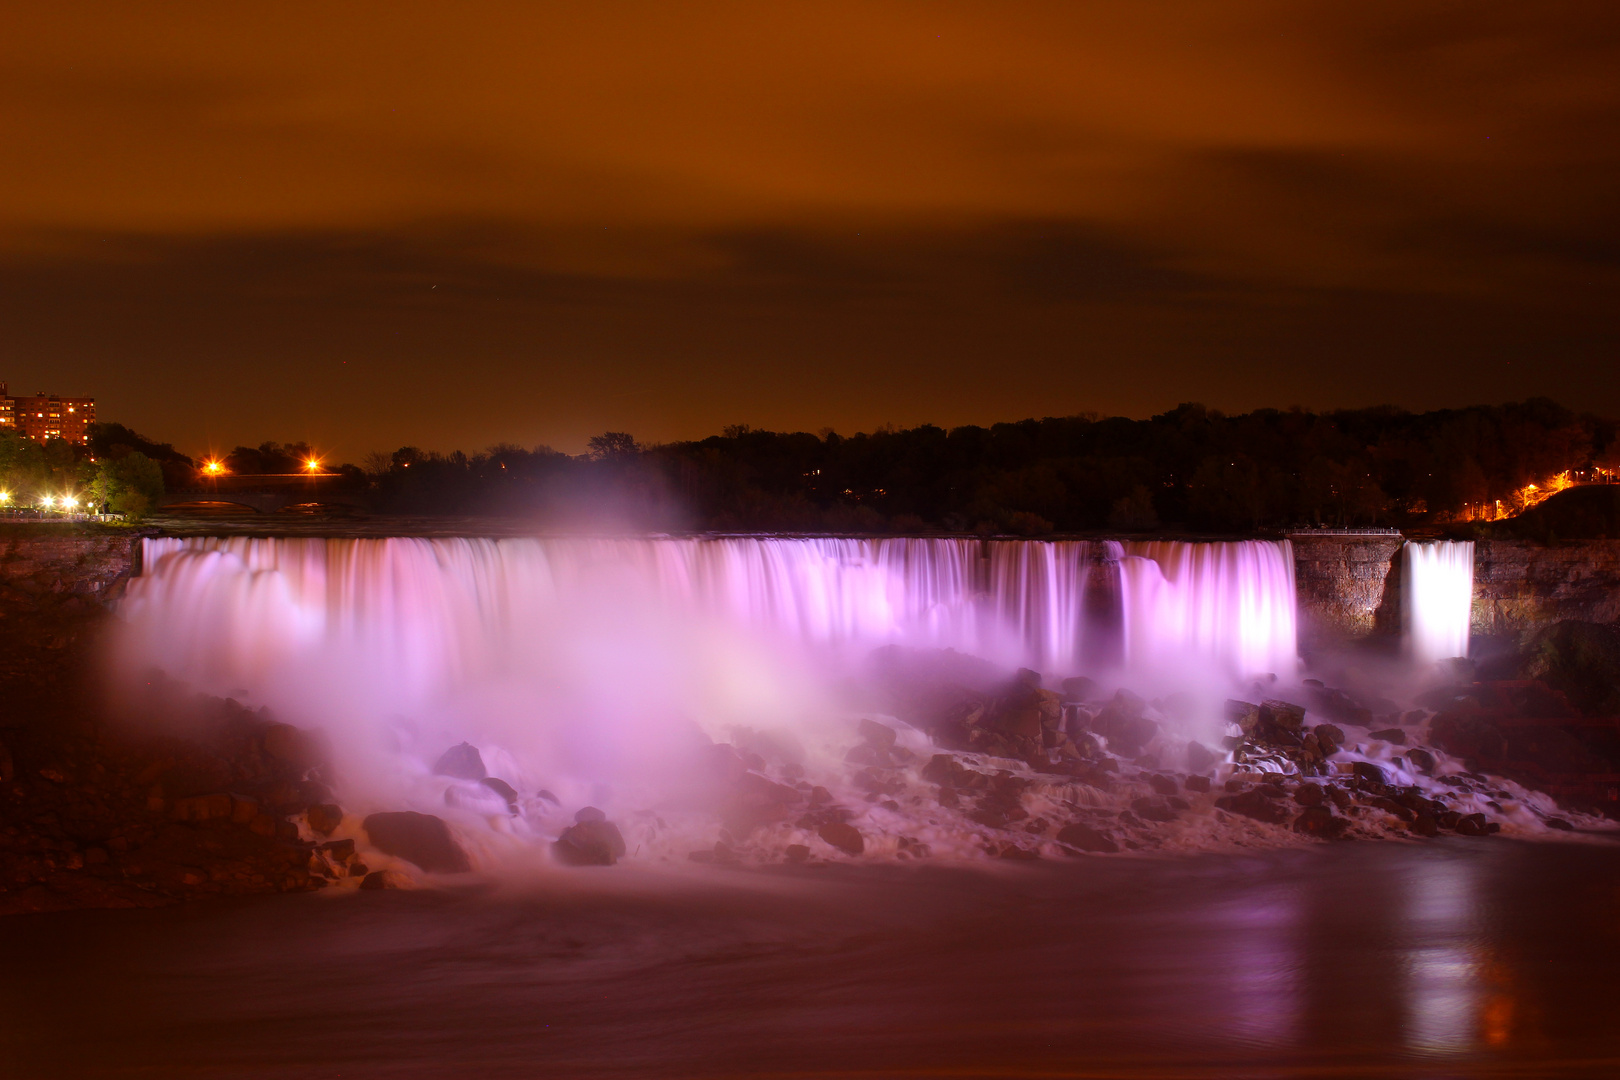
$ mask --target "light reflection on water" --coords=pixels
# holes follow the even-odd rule
[[[1099,859],[988,870],[862,866],[764,871],[614,869],[574,878],[583,888],[511,884],[454,894],[400,893],[278,898],[155,912],[96,912],[15,918],[0,924],[7,976],[0,985],[0,1072],[9,1077],[196,1076],[957,1076],[1262,1077],[1323,1076],[1620,1076],[1620,1033],[1616,1029],[1620,849],[1483,841],[1337,846],[1243,858]]]

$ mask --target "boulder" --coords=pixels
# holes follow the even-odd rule
[[[1256,790],[1221,797],[1216,800],[1217,808],[1268,824],[1284,824],[1289,818],[1289,810],[1256,788]]]
[[[518,794],[512,786],[503,780],[490,776],[485,776],[478,782],[502,798],[507,804],[510,813],[514,815],[518,814]]]
[[[1082,823],[1074,823],[1060,828],[1056,838],[1058,842],[1079,851],[1098,853],[1119,853],[1120,847],[1110,836]]]
[[[1436,760],[1430,752],[1421,748],[1413,748],[1406,751],[1405,757],[1411,764],[1424,774],[1432,774],[1436,764]]]
[[[1179,787],[1174,778],[1161,774],[1151,774],[1148,778],[1149,784],[1158,795],[1165,796],[1172,796],[1178,793]]]
[[[1077,676],[1063,679],[1061,685],[1062,699],[1066,702],[1082,703],[1094,699],[1098,693],[1098,686],[1094,680],[1083,676]]]
[[[1319,806],[1325,802],[1326,795],[1322,787],[1313,783],[1302,783],[1294,790],[1293,797],[1296,803],[1306,807]]]
[[[1439,835],[1439,826],[1435,817],[1430,814],[1417,814],[1410,823],[1408,827],[1412,833],[1426,837],[1434,837]]]
[[[1322,805],[1307,805],[1293,822],[1295,831],[1308,835],[1329,838],[1339,835],[1347,828],[1348,824],[1344,819],[1335,817],[1327,807]]]
[[[576,824],[564,830],[552,847],[553,855],[559,862],[574,866],[596,865],[611,866],[627,852],[626,844],[617,826],[602,817],[586,816],[588,810],[601,815],[599,810],[587,806],[576,815]]]
[[[1186,790],[1197,793],[1208,793],[1212,786],[1210,777],[1201,775],[1193,775],[1185,778],[1183,783]]]
[[[1401,728],[1388,728],[1370,732],[1370,737],[1397,745],[1404,745],[1406,741],[1406,731]]]
[[[1352,775],[1357,779],[1379,784],[1387,784],[1387,777],[1383,770],[1377,765],[1364,761],[1354,761],[1351,768]]]
[[[1165,823],[1175,820],[1177,813],[1176,809],[1166,800],[1153,798],[1139,798],[1132,801],[1132,809],[1142,820]]]
[[[885,750],[891,749],[895,745],[897,736],[895,730],[880,723],[864,718],[859,722],[859,734],[863,741]]]
[[[1264,700],[1260,707],[1261,720],[1280,729],[1291,732],[1299,732],[1302,728],[1306,711],[1304,707],[1280,700]]]
[[[341,823],[343,815],[340,805],[332,803],[322,803],[310,807],[307,813],[307,818],[312,830],[324,836],[329,836]]]
[[[374,813],[364,820],[363,828],[371,844],[384,853],[408,860],[429,873],[458,873],[471,871],[470,859],[455,840],[445,822],[436,816],[411,811]]]
[[[1189,741],[1186,750],[1186,762],[1188,770],[1194,773],[1203,773],[1209,770],[1220,760],[1215,753],[1197,741]]]
[[[861,855],[864,851],[864,839],[861,833],[851,825],[841,822],[830,822],[820,826],[818,833],[821,839],[830,845],[850,855]]]
[[[804,863],[809,857],[811,852],[807,845],[799,844],[789,844],[784,850],[784,858],[791,863]]]
[[[410,875],[402,871],[390,868],[366,873],[359,887],[364,890],[405,889],[414,889],[416,883]]]
[[[1460,835],[1471,836],[1484,836],[1490,834],[1486,817],[1481,813],[1473,813],[1465,816],[1461,816],[1453,827]]]
[[[479,750],[466,741],[445,751],[436,762],[433,768],[434,774],[472,781],[483,780],[488,774]]]
[[[262,745],[266,755],[298,772],[302,772],[322,762],[325,756],[322,740],[315,734],[284,723],[272,723],[265,728],[262,737]]]

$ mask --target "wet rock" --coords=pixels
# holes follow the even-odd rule
[[[1371,732],[1369,737],[1375,739],[1398,745],[1405,745],[1406,739],[1406,731],[1401,728],[1389,728]]]
[[[1256,788],[1256,790],[1221,797],[1216,800],[1216,808],[1268,824],[1281,824],[1289,820],[1290,815],[1288,809]]]
[[[1327,797],[1325,792],[1321,786],[1311,783],[1302,783],[1294,790],[1293,797],[1296,803],[1306,807],[1321,806]]]
[[[1186,761],[1188,769],[1194,773],[1202,773],[1208,771],[1220,760],[1215,753],[1197,741],[1190,741],[1187,746],[1186,753]]]
[[[896,743],[897,735],[893,728],[871,720],[863,718],[859,724],[859,734],[863,741],[885,750],[892,749]]]
[[[1162,796],[1170,796],[1178,793],[1179,787],[1174,778],[1160,774],[1151,774],[1148,779],[1150,785],[1156,793]]]
[[[175,800],[170,809],[170,816],[177,821],[196,823],[228,819],[232,816],[234,805],[230,795],[222,793],[196,796]]]
[[[1104,853],[1119,853],[1120,847],[1110,836],[1082,823],[1073,823],[1060,829],[1056,838],[1059,843],[1083,852]]]
[[[1411,832],[1417,835],[1427,837],[1434,837],[1439,835],[1439,826],[1435,817],[1430,814],[1416,814],[1408,825]]]
[[[307,819],[312,830],[321,835],[328,836],[341,824],[343,814],[340,806],[333,803],[325,803],[311,806],[307,812]]]
[[[1062,697],[1065,702],[1081,703],[1093,700],[1098,696],[1099,688],[1095,681],[1082,675],[1063,679],[1061,685]]]
[[[1209,777],[1200,775],[1193,775],[1185,778],[1183,782],[1186,790],[1197,793],[1208,793],[1211,789],[1212,785]]]
[[[1259,706],[1248,702],[1232,699],[1225,701],[1225,717],[1227,721],[1239,727],[1245,737],[1251,736],[1259,726],[1261,717]]]
[[[468,742],[463,742],[446,750],[435,763],[433,769],[434,774],[472,781],[480,781],[488,775],[479,750]]]
[[[262,744],[265,754],[299,773],[322,763],[326,755],[323,741],[315,733],[282,723],[272,723],[265,728],[262,737]]]
[[[1364,804],[1382,810],[1399,818],[1403,821],[1410,823],[1418,816],[1416,812],[1386,796],[1379,795],[1363,799]]]
[[[1383,770],[1378,766],[1369,762],[1361,761],[1354,761],[1352,765],[1351,773],[1355,778],[1377,784],[1387,784],[1387,777]]]
[[[1280,700],[1267,699],[1261,703],[1260,712],[1262,722],[1267,723],[1282,731],[1299,732],[1302,728],[1306,711],[1304,707]]]
[[[237,825],[249,825],[260,816],[262,810],[258,800],[243,795],[232,795],[232,810],[230,820]]]
[[[359,887],[366,891],[392,889],[406,890],[415,888],[416,884],[410,874],[391,868],[371,872],[365,875]]]
[[[1460,817],[1453,827],[1460,835],[1469,836],[1483,836],[1490,835],[1489,824],[1484,814],[1480,813],[1475,813]]]
[[[413,811],[375,813],[364,819],[363,828],[372,845],[385,853],[408,860],[429,873],[458,873],[471,871],[470,859],[454,839],[446,823],[438,817]]]
[[[1333,785],[1328,785],[1324,789],[1327,796],[1341,812],[1351,807],[1353,801],[1349,792],[1340,787]]]
[[[794,863],[803,863],[808,859],[811,853],[808,845],[798,844],[789,844],[784,850],[784,856],[787,862]]]
[[[586,806],[577,811],[575,815],[576,824],[593,823],[607,822],[607,817],[604,811],[592,806]]]
[[[1343,819],[1335,817],[1327,807],[1322,805],[1310,805],[1305,807],[1295,820],[1293,826],[1296,832],[1317,837],[1330,838],[1338,836],[1349,826]]]
[[[479,783],[501,797],[507,804],[510,813],[514,815],[518,813],[519,796],[515,789],[505,781],[493,776],[486,776],[480,779]]]
[[[553,855],[559,862],[574,866],[597,865],[611,866],[627,852],[626,844],[617,826],[600,815],[601,811],[588,807],[576,814],[576,824],[564,830],[552,847]],[[586,811],[594,811],[594,815],[586,815]]]
[[[1574,831],[1573,825],[1565,819],[1557,817],[1550,817],[1545,819],[1544,824],[1549,828],[1562,831]]]
[[[1138,798],[1131,803],[1132,809],[1142,820],[1165,823],[1175,820],[1178,812],[1164,800],[1152,798]]]
[[[1344,744],[1346,737],[1342,729],[1333,723],[1323,723],[1315,726],[1312,731],[1320,739],[1330,741],[1337,747]]]
[[[856,829],[847,823],[831,822],[820,827],[817,832],[821,839],[830,845],[850,855],[859,855],[863,853],[865,845],[863,835]]]
[[[1405,756],[1406,760],[1424,774],[1432,774],[1436,765],[1436,760],[1429,751],[1419,748],[1413,748],[1406,751]]]

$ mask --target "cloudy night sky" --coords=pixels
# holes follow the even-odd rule
[[[959,425],[1093,411],[1144,417],[1189,400],[1224,409],[1393,405],[1421,409],[1549,395],[1577,409],[1620,413],[1615,300],[1620,279],[1620,9],[1611,4],[1251,2],[1216,4],[939,3],[593,4],[11,4],[0,18],[0,371],[14,393],[94,394],[101,415],[188,450],[305,438],[347,460],[405,444],[471,450],[502,441],[576,451],[605,428],[656,441],[705,436],[726,425],[851,432],[887,423]]]

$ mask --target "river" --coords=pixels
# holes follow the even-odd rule
[[[149,911],[94,911],[11,918],[0,924],[6,976],[0,988],[5,1077],[861,1077],[1547,1077],[1620,1075],[1620,847],[1450,838],[1441,843],[1341,844],[1229,857],[1105,858],[988,867],[850,865],[749,870],[621,867],[442,891],[278,896]]]

